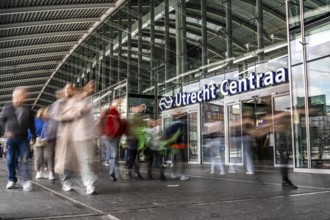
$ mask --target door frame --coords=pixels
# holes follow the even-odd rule
[[[171,115],[179,113],[192,113],[196,112],[197,114],[197,139],[197,143],[198,157],[196,163],[194,160],[193,162],[189,161],[189,150],[187,151],[188,155],[187,156],[189,165],[190,164],[201,164],[201,157],[202,159],[201,150],[201,108],[199,103],[196,104],[182,107],[181,107],[168,110],[162,111],[161,116],[162,127],[164,127],[164,119],[170,117],[171,117]]]
[[[295,157],[294,150],[294,144],[292,136],[293,131],[291,126],[291,137],[292,155],[292,164],[277,164],[276,161],[276,150],[274,145],[273,147],[274,163],[274,167],[282,167],[293,168],[294,166],[294,161]],[[271,98],[272,100],[272,115],[274,115],[274,99],[278,97],[288,96],[289,100],[291,99],[289,90],[288,92],[284,92],[279,94],[273,94]],[[274,144],[276,145],[275,137],[274,126],[274,120],[272,120],[272,134],[274,138]],[[290,108],[291,118],[292,116],[292,106],[289,102]],[[291,124],[292,127],[292,122]],[[292,121],[292,117],[291,120]]]
[[[244,162],[243,160],[244,158],[244,153],[242,150],[242,163],[229,163],[229,125],[228,110],[228,106],[234,105],[239,103],[240,104],[241,112],[241,122],[243,113],[242,103],[244,100],[248,100],[254,97],[260,97],[271,96],[271,101],[273,106],[273,97],[277,97],[282,96],[289,94],[290,96],[290,93],[289,84],[282,84],[277,86],[276,86],[248,92],[232,96],[227,96],[224,98],[225,102],[225,134],[226,132],[225,139],[225,145],[226,153],[225,164],[228,165],[238,165],[243,166]],[[275,153],[273,157],[274,163],[274,167],[275,165],[275,155],[276,157]],[[274,110],[272,105],[272,115]],[[280,166],[275,166],[278,167],[284,166],[282,165],[278,165]],[[275,150],[275,146],[274,145],[273,151]]]

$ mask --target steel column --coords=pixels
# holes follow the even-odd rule
[[[131,65],[131,44],[132,34],[131,25],[132,27],[131,16],[132,11],[131,8],[131,4],[129,0],[128,2],[128,14],[127,12],[128,20],[128,25],[127,48],[127,75],[128,85],[130,85],[130,81]]]
[[[170,43],[169,26],[169,0],[165,0],[165,20],[165,49],[164,47],[165,55],[165,76],[164,81],[168,80],[170,77]],[[167,86],[165,82],[165,84],[165,89]],[[157,72],[158,74],[158,71]]]
[[[182,10],[181,3],[182,5],[182,0],[179,0],[176,6],[175,15],[176,15],[176,19],[175,23],[176,27],[176,76],[180,75],[182,72],[181,73],[182,61],[182,40],[181,42],[182,34]]]
[[[150,0],[150,81],[149,85],[150,87],[154,85],[155,78],[154,75],[154,67],[155,47],[155,21],[154,19],[155,15],[154,10],[155,12],[155,7],[154,0]]]
[[[141,94],[142,92],[141,82],[142,66],[142,45],[143,47],[142,42],[142,1],[138,1],[138,37],[138,80],[138,94]]]
[[[262,0],[256,0],[257,18],[257,33],[258,51],[259,49],[258,56],[258,62],[260,62],[264,60],[264,50],[263,52],[264,46],[264,40],[263,15],[263,7]]]
[[[113,39],[114,33],[112,25],[110,28],[110,37],[109,54],[109,65],[110,69],[109,74],[109,86],[112,86],[114,84],[113,80],[114,70],[113,72],[114,66],[113,49],[114,45],[113,44]]]
[[[186,0],[182,0],[181,3],[181,20],[182,24],[181,33],[181,44],[182,50],[181,48],[182,54],[182,61],[181,73],[183,73],[187,71],[187,43],[186,18]]]
[[[227,0],[226,3],[226,33],[227,59],[231,59],[233,56],[233,44],[232,27],[232,2],[231,0]],[[228,68],[230,69],[233,63],[233,61],[228,61]]]
[[[121,76],[120,77],[121,70],[121,66],[122,50],[122,32],[121,28],[122,24],[122,20],[121,13],[118,13],[118,57],[117,55],[118,59],[117,76],[117,82],[118,82],[122,81],[120,80]]]
[[[202,66],[206,66],[208,62],[207,63],[208,58],[207,49],[207,5],[206,0],[201,0],[201,10],[202,18],[201,16],[202,24],[202,40],[201,44],[202,50]],[[202,73],[202,75],[204,78],[207,73],[207,69],[205,68],[203,68]]]

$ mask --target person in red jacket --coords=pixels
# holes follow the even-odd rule
[[[101,136],[103,142],[105,146],[105,163],[108,163],[110,165],[110,169],[109,174],[113,181],[116,181],[119,175],[117,164],[117,152],[119,145],[121,136],[123,132],[123,120],[121,120],[120,115],[117,109],[120,105],[120,99],[116,99],[109,108],[102,112],[98,121],[98,126]]]

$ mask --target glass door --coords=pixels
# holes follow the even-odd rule
[[[185,139],[187,143],[186,152],[186,160],[185,162],[201,164],[201,158],[200,154],[201,150],[200,135],[201,134],[200,129],[200,104],[195,105],[189,106],[175,109],[162,112],[162,119],[163,127],[165,130],[175,123],[177,115],[185,115],[181,117],[181,119],[185,127],[183,129],[184,141]]]
[[[293,165],[293,160],[292,137],[291,114],[290,101],[290,97],[288,93],[287,95],[277,96],[273,97],[273,132],[271,135],[271,140],[274,141],[274,162],[276,167],[281,167],[285,166],[292,167]]]
[[[226,132],[228,136],[226,139],[229,141],[227,141],[228,151],[228,163],[231,164],[236,164],[241,165],[243,164],[242,153],[242,142],[241,144],[242,129],[241,124],[242,126],[242,108],[241,103],[237,104],[227,105],[228,124],[227,128],[228,132]]]

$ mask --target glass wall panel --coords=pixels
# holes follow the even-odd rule
[[[240,104],[233,104],[235,105],[228,106],[228,116],[227,114],[228,120],[228,136],[228,144],[229,162],[232,163],[242,163],[242,145],[241,140],[242,130],[241,123],[242,119],[241,112],[242,112]]]
[[[326,168],[330,163],[330,140],[329,136],[330,132],[330,64],[330,57],[329,57],[307,63],[308,74],[309,96],[309,113],[310,119],[311,153],[311,168]]]
[[[322,57],[330,54],[330,37],[329,39],[330,34],[330,23],[326,23],[322,25],[315,28],[310,29],[305,32],[306,39],[307,45],[306,44],[307,56],[307,60],[310,60]]]
[[[291,82],[292,84],[293,118],[293,127],[294,137],[295,155],[296,159],[295,163],[297,168],[307,168],[308,164],[307,141],[306,132],[305,109],[305,105],[304,101],[305,97],[303,69],[303,65],[300,65],[292,67],[292,78]]]

